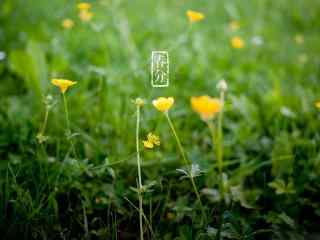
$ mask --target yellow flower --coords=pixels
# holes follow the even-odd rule
[[[158,146],[160,146],[160,140],[159,136],[156,135],[152,133],[148,133],[147,137],[148,141],[153,143],[154,144]]]
[[[77,6],[80,11],[86,11],[90,9],[91,8],[91,4],[86,2],[81,2],[83,3],[79,3]]]
[[[315,107],[319,109],[320,109],[320,100],[315,102]]]
[[[172,97],[164,98],[166,97],[159,97],[159,98],[152,101],[152,103],[156,109],[160,111],[161,112],[166,112],[171,108],[174,103],[174,98]]]
[[[56,86],[59,87],[61,92],[64,93],[66,92],[68,88],[76,84],[77,82],[64,79],[52,79],[51,83]]]
[[[197,22],[202,20],[206,17],[205,16],[203,13],[190,10],[189,9],[186,13],[187,16],[189,20],[189,22]]]
[[[87,10],[81,10],[79,13],[79,17],[83,22],[87,22],[91,20],[94,14],[91,12]]]
[[[68,19],[64,19],[62,22],[62,27],[66,29],[71,29],[74,25],[74,21],[72,19],[66,18]]]
[[[221,101],[220,100],[216,98],[212,98],[208,96],[201,96],[197,97],[192,97],[191,100],[191,105],[193,110],[199,114],[201,118],[205,121],[212,119],[216,114],[217,113],[221,111],[223,105]]]
[[[231,44],[233,48],[235,48],[239,49],[244,48],[245,44],[243,40],[238,36],[236,36],[231,39]]]
[[[304,36],[300,34],[297,34],[294,39],[296,43],[300,45],[304,43]]]
[[[144,139],[143,143],[144,147],[150,149],[152,149],[154,147],[153,143],[146,140],[146,142]]]
[[[160,140],[159,136],[156,135],[152,133],[148,133],[147,138],[147,140],[144,140],[143,143],[145,148],[147,148],[151,149],[155,146],[153,145],[160,146]]]
[[[239,29],[240,27],[240,23],[237,21],[234,20],[229,23],[229,28],[231,31],[235,31]]]

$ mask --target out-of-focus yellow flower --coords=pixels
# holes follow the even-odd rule
[[[156,144],[156,146],[160,146],[160,140],[159,136],[156,135],[152,133],[148,133],[147,138],[147,140],[144,140],[143,143],[145,148],[147,148],[152,149]]]
[[[206,17],[205,16],[203,13],[191,10],[188,10],[186,13],[187,16],[189,20],[189,22],[197,22],[202,20]]]
[[[304,43],[304,36],[300,34],[296,34],[298,35],[295,35],[294,39],[296,43],[300,45]]]
[[[66,29],[71,29],[74,25],[74,21],[72,19],[66,18],[68,19],[64,19],[62,22],[62,27]]]
[[[231,31],[235,31],[239,29],[240,27],[240,23],[237,21],[234,20],[229,23],[229,28]]]
[[[90,9],[91,8],[91,4],[86,2],[82,2],[78,4],[77,5],[78,9],[81,11],[86,11]]]
[[[233,48],[239,49],[244,48],[245,44],[243,40],[238,36],[236,36],[231,39],[231,44]]]
[[[213,118],[217,113],[221,111],[223,105],[221,101],[219,99],[210,97],[205,95],[206,96],[192,97],[191,100],[191,105],[193,110],[199,114],[201,118],[205,121],[207,121]]]
[[[64,79],[52,79],[51,83],[56,86],[59,87],[60,91],[64,94],[68,89],[70,87],[76,84],[77,82]]]
[[[320,100],[315,102],[315,107],[319,109],[320,109]]]
[[[79,17],[83,22],[87,22],[91,20],[94,14],[91,12],[87,10],[81,10],[79,13]]]
[[[172,97],[164,98],[166,97],[159,97],[159,98],[152,101],[152,103],[156,109],[160,111],[161,112],[166,112],[171,108],[174,103],[174,98]]]

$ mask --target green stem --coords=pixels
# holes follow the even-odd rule
[[[49,112],[49,110],[50,109],[46,108],[45,116],[43,124],[41,128],[40,133],[41,135],[45,135],[44,134],[47,124]]]
[[[144,239],[143,232],[143,207],[142,188],[141,167],[140,161],[139,139],[140,123],[140,106],[137,105],[137,110],[136,129],[136,147],[137,159],[138,175],[139,193],[139,216],[140,234],[140,239],[142,240]]]
[[[218,142],[217,149],[217,156],[220,175],[223,171],[223,133],[222,128],[223,118],[224,100],[224,93],[225,92],[221,91],[220,96],[220,100],[223,106],[220,112],[219,113],[218,118],[217,135],[217,144]]]
[[[180,140],[176,132],[173,124],[170,118],[168,113],[166,111],[165,115],[168,121],[170,127],[176,140],[178,147],[183,159],[185,164],[190,166],[191,162],[187,160],[185,153]]]
[[[65,93],[62,93],[63,97],[65,113],[66,118],[67,130],[67,136],[69,139],[71,146],[72,152],[73,150],[74,157],[78,158],[77,155],[74,144],[72,139],[71,132],[69,116],[69,114],[67,100]]]
[[[208,126],[212,136],[212,143],[215,149],[218,166],[220,182],[220,186],[219,186],[221,194],[221,199],[224,199],[224,195],[223,176],[223,169],[224,165],[223,160],[223,133],[222,128],[223,118],[224,98],[224,91],[220,91],[220,100],[222,104],[222,108],[220,112],[219,111],[217,126],[217,132],[215,132],[215,129],[212,121],[208,120],[206,122]]]
[[[69,114],[68,110],[67,101],[65,93],[62,93],[63,96],[64,106],[66,119],[67,129],[70,134],[70,127]]]
[[[191,163],[186,157],[185,152],[181,143],[180,139],[177,134],[174,126],[169,116],[168,112],[165,112],[165,115],[168,121],[170,127],[172,131],[176,141],[181,155],[186,165],[190,165]],[[198,200],[200,204],[203,219],[207,222],[205,211],[203,206],[199,192],[196,185],[193,177],[191,173],[191,168],[190,171],[190,176],[189,177],[193,187],[195,193]]]

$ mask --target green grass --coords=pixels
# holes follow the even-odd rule
[[[136,106],[131,102],[139,96],[147,102],[141,110],[140,141],[151,131],[160,136],[161,146],[148,151],[140,143],[143,185],[150,185],[151,191],[143,194],[144,226],[144,239],[311,239],[312,234],[319,238],[320,208],[319,204],[320,190],[320,114],[313,103],[320,98],[319,45],[320,0],[260,0],[252,1],[246,0],[130,1],[110,0],[92,1],[93,20],[85,24],[78,19],[77,1],[3,0],[0,4],[0,51],[4,51],[7,57],[0,62],[0,234],[5,239],[139,239],[139,203],[137,194],[131,187],[137,188],[136,129]],[[223,123],[224,178],[225,200],[219,202],[219,170],[208,127],[190,107],[190,97],[201,95],[219,96],[216,85],[223,77],[228,83]],[[166,118],[152,106],[151,101],[160,96],[172,96],[176,99],[170,115],[189,159],[204,172],[194,179],[199,190],[208,220],[205,224],[201,221],[201,209],[189,180],[175,170],[183,168],[183,163]],[[150,81],[150,59],[152,50],[168,50],[170,58],[170,86],[166,88],[152,88]],[[66,78],[79,82],[67,92],[70,123],[76,155],[72,151],[65,134],[66,126],[63,100],[57,88],[49,83],[52,77]],[[49,114],[45,135],[50,138],[43,144],[39,144],[36,137],[44,121],[46,106],[43,101],[48,94],[53,96],[54,105]],[[189,9],[204,12],[205,20],[190,25],[185,13]],[[245,41],[245,49],[233,49],[229,40],[234,36],[239,36]],[[69,30],[61,28],[61,20],[71,17],[76,24]],[[234,20],[240,22],[240,30],[230,32],[229,23]],[[264,42],[256,46],[251,39],[258,35]],[[305,40],[300,45],[295,39],[298,34]]]

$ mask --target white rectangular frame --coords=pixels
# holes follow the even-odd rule
[[[168,87],[169,85],[169,79],[170,81],[169,72],[170,67],[169,56],[168,51],[152,51],[151,58],[151,83],[152,87]],[[165,54],[167,58],[167,63],[168,65],[167,70],[167,74],[168,78],[167,79],[166,84],[154,84],[154,78],[153,69],[154,65],[153,63],[154,55],[159,53],[161,54]]]

